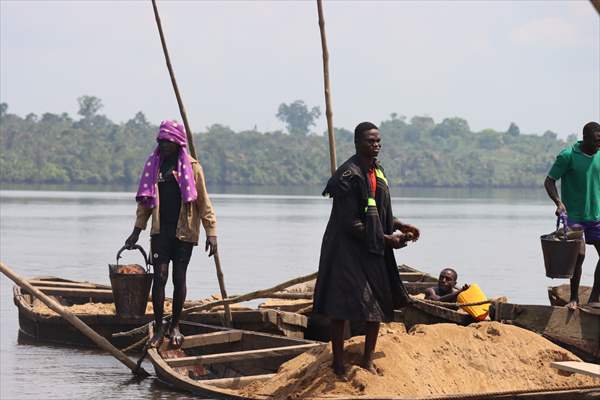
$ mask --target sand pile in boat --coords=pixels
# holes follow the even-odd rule
[[[576,356],[532,332],[513,326],[492,322],[484,322],[464,327],[452,324],[418,325],[406,334],[402,324],[383,325],[377,345],[374,364],[380,374],[374,375],[357,366],[360,361],[365,337],[356,337],[346,341],[346,365],[348,372],[348,383],[336,379],[330,367],[332,355],[329,346],[310,351],[295,358],[282,365],[275,377],[267,381],[254,383],[242,389],[242,396],[270,395],[280,399],[342,395],[365,396],[418,396],[477,393],[499,391],[551,388],[600,384],[600,379],[579,375],[568,376],[549,366],[551,361],[579,360]]]
[[[110,315],[116,315],[116,309],[114,303],[97,303],[89,302],[91,303],[77,304],[63,307],[70,312],[76,314]],[[43,303],[36,300],[34,303],[33,311],[45,315],[59,315],[49,308]],[[164,308],[165,313],[171,313],[172,309],[172,304],[170,300],[165,300]],[[153,314],[153,307],[151,302],[148,302],[146,310],[146,314]]]
[[[274,309],[283,311],[296,312],[312,304],[312,299],[291,299],[293,300],[285,299],[269,299],[262,303],[258,307],[262,309]]]
[[[67,306],[62,306],[72,313],[79,314],[110,315],[115,315],[116,311],[114,303],[99,303],[89,302],[91,303],[78,304]],[[216,301],[221,300],[221,295],[214,294],[204,299],[191,301],[186,301],[185,307],[189,307],[196,306]],[[33,302],[33,311],[45,315],[59,315],[37,299]],[[165,299],[164,308],[164,312],[169,315],[172,311],[172,299]],[[146,314],[153,314],[153,307],[152,302],[147,302]],[[231,305],[231,309],[236,310],[241,310],[248,309],[250,308],[238,305]],[[223,306],[218,306],[202,312],[219,311],[223,310]]]

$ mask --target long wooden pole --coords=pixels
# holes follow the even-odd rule
[[[191,156],[198,159],[193,141],[192,134],[185,109],[178,87],[174,73],[165,39],[159,14],[156,2],[156,0],[152,0],[152,4],[155,18],[159,33],[163,51],[171,80],[181,115],[186,131],[189,151]],[[216,251],[214,255],[215,266],[220,290],[222,298],[227,298],[227,294],[224,281],[224,276],[222,270],[218,251]],[[228,304],[224,307],[225,315],[225,324],[231,328],[232,322],[231,312]]]
[[[184,309],[181,314],[183,316],[190,313],[212,308],[217,306],[238,303],[255,299],[268,297],[272,293],[277,292],[290,286],[316,279],[317,275],[316,272],[311,274],[293,279],[282,283],[270,288],[251,292],[246,294],[209,303]]]
[[[326,108],[326,117],[327,121],[329,145],[331,174],[333,175],[337,167],[335,138],[332,115],[331,95],[328,62],[329,64],[329,54],[327,44],[324,19],[322,5],[322,0],[317,0],[318,17],[319,23],[321,41],[323,62],[324,84],[324,88]]]
[[[51,309],[60,315],[90,339],[98,346],[112,355],[129,368],[135,374],[142,378],[150,376],[142,367],[138,367],[135,362],[130,359],[126,355],[111,344],[108,340],[97,333],[76,316],[68,311],[57,302],[45,294],[18,275],[6,265],[0,261],[0,271],[6,276],[22,288],[26,290],[45,304]]]
[[[213,256],[214,258],[217,276],[221,294],[222,299],[228,298],[227,291],[226,293],[224,278],[223,273],[221,267],[220,259],[218,251],[216,251]],[[232,317],[230,308],[229,304],[225,304],[224,307],[225,321],[225,325],[232,328]]]
[[[163,51],[166,63],[174,90],[180,112],[186,131],[188,142],[188,148],[191,156],[197,159],[197,155],[195,150],[195,146],[193,141],[192,132],[189,125],[186,112],[178,87],[168,51],[157,6],[156,1],[152,0],[153,9],[156,22],[158,29]]]

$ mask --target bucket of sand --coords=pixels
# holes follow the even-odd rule
[[[109,273],[115,306],[117,315],[126,318],[137,318],[145,315],[150,290],[152,283],[153,275],[150,271],[150,265],[146,253],[140,245],[135,245],[130,248],[123,247],[118,251],[116,259],[117,264],[109,264]],[[119,265],[119,260],[123,251],[138,249],[144,258],[145,268],[138,264],[131,264]]]
[[[541,242],[545,268],[547,277],[552,278],[572,278],[576,264],[577,259],[581,249],[583,237],[583,232],[580,230],[572,230],[567,227],[566,216],[562,215],[558,217],[556,225],[556,231],[546,235],[541,236]],[[562,228],[559,227],[562,222]]]

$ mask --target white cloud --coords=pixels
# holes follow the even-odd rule
[[[558,17],[545,17],[540,19],[530,21],[512,30],[510,34],[512,41],[518,44],[531,45],[542,45],[550,47],[559,46],[575,46],[581,43],[580,35],[576,26]]]

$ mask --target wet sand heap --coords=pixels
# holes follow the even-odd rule
[[[76,304],[68,306],[63,305],[64,308],[70,312],[75,314],[106,315],[116,315],[115,303],[100,303],[90,302],[82,304]],[[58,314],[37,299],[34,299],[33,304],[33,311],[40,314],[52,316]],[[220,295],[214,294],[202,300],[186,301],[184,307],[189,307],[196,306],[220,300],[222,299]],[[164,313],[169,314],[172,312],[172,299],[165,299],[164,306]],[[153,314],[153,306],[151,301],[148,301],[145,314]],[[250,308],[235,304],[230,306],[231,309],[236,310],[246,310]],[[222,306],[218,306],[202,312],[212,312],[221,311],[225,308]]]
[[[549,366],[551,361],[581,361],[576,356],[534,333],[517,327],[496,322],[483,322],[464,327],[452,324],[418,325],[406,334],[403,324],[382,325],[376,350],[374,364],[380,375],[372,374],[358,366],[364,345],[364,337],[355,337],[345,342],[348,381],[344,382],[336,378],[330,367],[332,356],[329,345],[301,355],[282,365],[275,377],[267,381],[253,383],[240,391],[243,396],[272,396],[279,399],[289,399],[325,396],[414,396],[465,394],[499,391],[562,388],[575,386],[600,385],[600,379],[579,375],[568,375]]]
[[[106,315],[116,315],[115,303],[99,303],[89,302],[89,303],[70,305],[72,306],[62,306],[68,311],[75,314]],[[36,299],[34,302],[33,310],[38,313],[46,315],[58,315],[58,314],[41,302]],[[172,313],[172,304],[171,300],[166,300],[164,304],[164,313]],[[153,314],[153,306],[151,302],[148,302],[145,314]]]

